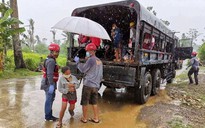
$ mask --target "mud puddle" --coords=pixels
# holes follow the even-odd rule
[[[39,76],[37,77],[21,79],[16,79],[4,80],[0,82],[0,127],[4,127],[8,128],[15,127],[43,128],[51,128],[56,126],[57,122],[44,122],[44,107],[45,95],[43,90],[39,90],[41,77]],[[151,106],[160,101],[167,101],[170,99],[166,94],[166,90],[161,90],[160,94],[156,96],[150,97],[149,101],[144,105],[139,105],[135,103],[134,96],[132,94],[125,92],[114,91],[110,89],[106,89],[103,85],[99,92],[100,93],[99,106],[101,123],[97,124],[94,124],[90,122],[86,124],[81,123],[80,120],[82,113],[80,103],[82,86],[77,90],[78,100],[76,106],[74,118],[70,118],[68,111],[66,111],[63,121],[63,126],[73,128],[91,128],[89,127],[98,128],[146,128],[147,125],[146,122],[141,122],[138,118],[141,109],[148,106]],[[53,109],[53,115],[58,116],[60,111],[61,103],[61,94],[56,90],[56,98],[54,102]],[[89,105],[89,117],[92,117],[91,107]]]

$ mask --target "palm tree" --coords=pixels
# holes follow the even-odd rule
[[[24,62],[23,57],[21,46],[21,43],[19,38],[19,34],[15,34],[17,35],[13,35],[12,38],[13,42],[14,56],[14,60],[16,69],[22,68],[26,68],[26,66]],[[16,18],[17,20],[18,18],[18,9],[17,0],[10,0],[10,5],[13,10],[12,17]],[[19,28],[19,24],[14,24],[16,25],[12,25],[12,28]]]
[[[37,43],[38,44],[42,43],[42,42],[39,36],[37,35],[35,36]]]
[[[29,28],[28,32],[30,37],[29,39],[31,51],[32,49],[34,51],[35,40],[34,39],[34,20],[33,19],[29,19]]]

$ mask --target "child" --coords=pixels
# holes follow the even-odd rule
[[[67,105],[68,101],[70,105],[68,110],[71,116],[71,118],[74,114],[75,102],[76,104],[77,98],[76,89],[80,86],[78,81],[76,77],[72,75],[71,74],[70,68],[66,66],[64,67],[62,67],[62,75],[59,79],[58,84],[58,89],[62,94],[62,103],[61,110],[59,116],[59,121],[57,125],[57,128],[63,127],[62,126],[62,121],[64,114],[65,111],[67,107]]]

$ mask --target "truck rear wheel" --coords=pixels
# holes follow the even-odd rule
[[[173,84],[173,78],[172,78],[168,80],[167,79],[167,83],[171,84],[172,82]]]
[[[154,69],[152,72],[152,93],[150,94],[154,95],[158,94],[160,89],[161,75],[161,73],[159,69]]]
[[[150,73],[148,72],[146,72],[144,76],[141,78],[143,79],[141,84],[141,88],[138,88],[136,92],[136,97],[137,103],[142,104],[146,103],[151,94],[152,84],[152,77]]]

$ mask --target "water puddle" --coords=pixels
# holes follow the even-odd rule
[[[55,127],[56,123],[50,122],[44,122],[44,108],[45,96],[44,91],[40,90],[40,83],[41,77],[39,77],[20,79],[5,80],[0,82],[0,101],[0,127],[27,127],[31,128],[42,127]],[[135,99],[133,94],[127,92],[125,88],[113,90],[112,89],[108,89],[103,86],[99,91],[100,98],[99,99],[99,108],[101,123],[97,124],[94,124],[90,122],[86,124],[81,123],[80,119],[82,115],[82,109],[80,104],[82,85],[77,91],[78,100],[76,104],[75,114],[74,118],[70,118],[68,111],[66,111],[63,121],[65,127],[78,128],[88,128],[92,127],[97,128],[109,128],[113,127],[132,128],[146,128],[147,123],[141,122],[138,118],[139,113],[140,115],[140,110],[144,107],[152,105],[160,101],[164,101],[168,100],[165,90],[161,90],[159,94],[150,98],[148,102],[144,105],[139,105],[135,103]],[[61,105],[61,94],[56,90],[56,98],[54,102],[53,109],[53,115],[58,116],[60,111]],[[92,108],[90,105],[88,113],[89,117],[93,117]],[[166,88],[165,84],[163,87]]]

